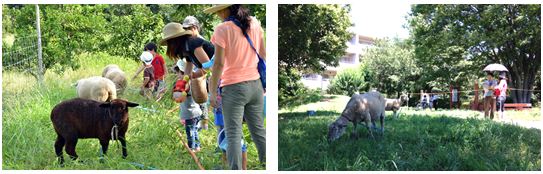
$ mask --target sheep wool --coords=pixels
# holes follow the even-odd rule
[[[117,92],[115,84],[110,80],[106,78],[97,76],[93,76],[85,79],[81,79],[77,81],[76,92],[79,98],[89,99],[102,102],[109,101],[117,98]]]
[[[118,65],[112,64],[110,64],[105,67],[102,73],[102,77],[104,77],[110,79],[115,85],[117,90],[117,94],[122,94],[126,88],[127,84],[126,76],[124,72],[120,69]]]

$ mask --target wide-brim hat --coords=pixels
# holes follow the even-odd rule
[[[211,7],[204,10],[204,13],[214,13],[218,11],[222,10],[231,6],[232,5],[234,4],[216,4]]]
[[[166,25],[163,30],[163,37],[160,41],[159,44],[162,46],[166,46],[167,44],[167,40],[181,36],[186,35],[191,35],[193,34],[192,31],[183,29],[183,28],[182,24],[174,22],[171,22]]]

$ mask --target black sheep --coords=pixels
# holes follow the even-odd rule
[[[98,138],[102,147],[103,154],[106,154],[110,139],[116,139],[120,141],[122,146],[122,154],[125,159],[127,155],[125,136],[129,122],[128,107],[134,107],[140,105],[120,99],[115,99],[110,102],[101,102],[79,98],[69,100],[64,101],[54,107],[51,113],[51,119],[55,130],[57,134],[57,138],[54,146],[56,154],[59,159],[60,164],[64,163],[62,149],[66,144],[66,152],[74,161],[78,157],[75,150],[77,142],[79,138]]]

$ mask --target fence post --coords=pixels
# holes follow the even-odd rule
[[[36,4],[36,25],[37,33],[38,57],[38,80],[40,85],[43,83],[44,67],[43,68],[42,51],[41,38],[40,19],[40,15],[39,6],[40,5]]]

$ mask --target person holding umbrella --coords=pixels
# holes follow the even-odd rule
[[[494,89],[497,84],[496,80],[493,77],[493,73],[491,72],[487,72],[487,78],[488,79],[483,82],[484,96],[484,117],[487,118],[493,119],[494,117],[494,112],[496,104],[496,99],[494,96]]]
[[[506,80],[507,80],[505,72],[501,72],[499,76],[499,83],[496,88],[497,98],[498,106],[498,110],[500,118],[500,120],[503,120],[504,118],[504,105],[506,98],[507,83]]]
[[[494,115],[494,111],[496,106],[496,96],[501,96],[502,94],[497,95],[494,93],[498,91],[494,89],[499,89],[497,81],[493,79],[493,72],[495,71],[502,72],[499,77],[505,77],[505,72],[507,72],[508,71],[506,67],[500,64],[494,63],[495,64],[490,64],[486,66],[483,70],[483,71],[487,72],[487,80],[483,83],[484,95],[484,104],[485,118],[490,117],[490,119],[493,119]],[[503,102],[505,101],[505,93],[504,91],[503,98]],[[508,88],[504,80],[505,85],[505,89]],[[503,103],[499,106],[503,108]],[[504,84],[501,82],[502,78],[500,78],[500,83]],[[488,115],[489,111],[490,109],[490,115]],[[499,116],[502,116],[502,112],[501,115]]]

